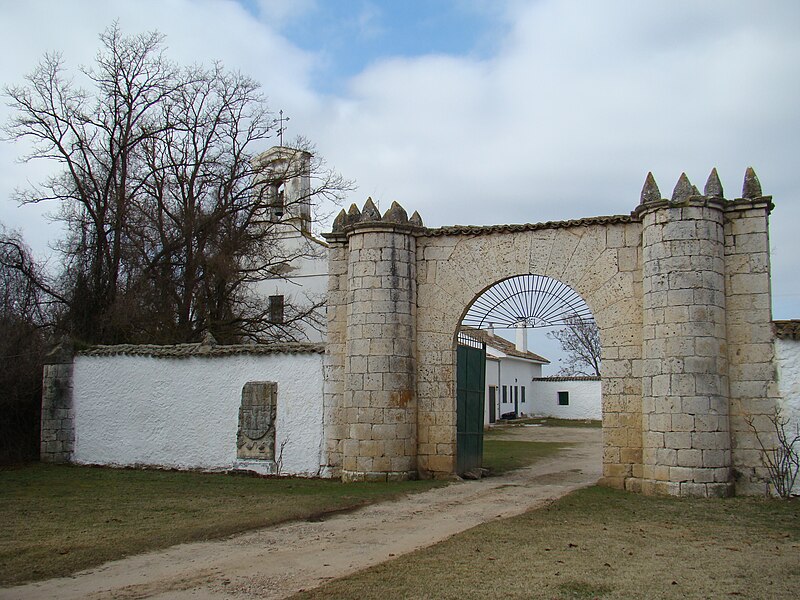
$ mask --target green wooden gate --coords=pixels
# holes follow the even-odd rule
[[[486,359],[485,346],[481,344],[480,348],[463,345],[460,339],[457,349],[457,473],[461,474],[471,469],[482,466],[485,380],[485,367]]]

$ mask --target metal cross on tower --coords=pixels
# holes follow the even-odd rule
[[[279,112],[279,118],[273,121],[279,125],[277,131],[279,138],[279,144],[282,148],[283,144],[283,134],[286,128],[284,126],[284,122],[288,122],[290,119],[287,115],[287,117],[282,116],[284,115],[282,108]]]

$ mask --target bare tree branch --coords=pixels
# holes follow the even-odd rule
[[[567,354],[566,362],[558,374],[568,376],[600,376],[600,367],[601,345],[598,327],[594,321],[588,321],[581,319],[576,315],[571,315],[564,319],[570,325],[566,328],[548,333],[548,337],[559,341],[563,350]]]

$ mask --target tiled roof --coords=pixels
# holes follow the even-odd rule
[[[552,376],[548,377],[533,378],[532,381],[553,382],[582,381],[601,381],[601,377],[595,376]]]
[[[800,339],[800,320],[777,320],[773,322],[773,327],[776,337],[783,339]]]
[[[425,235],[432,237],[451,235],[485,235],[499,233],[511,233],[533,231],[544,229],[558,229],[598,225],[623,224],[639,222],[639,218],[629,215],[614,215],[610,216],[602,216],[571,220],[550,222],[506,225],[470,226],[457,225],[425,230]]]
[[[79,356],[113,356],[120,355],[174,358],[203,357],[212,357],[238,355],[299,354],[324,354],[324,344],[294,342],[289,343],[262,345],[248,345],[244,344],[234,345],[213,345],[198,343],[171,345],[138,345],[130,344],[102,346],[95,346],[79,352]]]
[[[550,364],[549,360],[534,353],[530,352],[521,352],[517,350],[515,344],[501,337],[492,334],[485,330],[463,327],[461,333],[479,342],[483,343],[496,349],[511,357],[521,358],[538,362],[545,364]]]

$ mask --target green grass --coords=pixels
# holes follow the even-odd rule
[[[190,541],[216,538],[293,519],[310,519],[331,511],[347,509],[417,491],[425,490],[443,483],[428,481],[376,484],[343,484],[339,481],[284,478],[267,479],[242,476],[149,470],[122,470],[103,468],[33,464],[20,468],[0,469],[0,512],[3,516],[3,526],[0,530],[0,586],[69,574],[80,569],[128,555]]]
[[[594,486],[574,493],[546,507],[517,517],[486,523],[429,548],[406,555],[296,597],[300,599],[386,599],[388,590],[392,598],[475,600],[490,598],[533,599],[722,598],[796,598],[800,583],[800,502],[743,498],[712,500],[647,497]]]
[[[571,445],[566,443],[548,442],[535,442],[494,439],[490,433],[484,436],[483,468],[489,469],[491,475],[496,475],[533,464],[536,461],[556,454],[559,449]]]
[[[544,417],[530,417],[514,420],[509,422],[510,426],[531,424],[540,425],[551,427],[581,427],[598,428],[602,427],[602,421],[590,419],[563,419]]]

